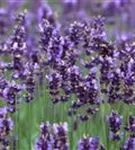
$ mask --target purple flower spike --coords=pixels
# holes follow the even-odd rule
[[[41,134],[37,140],[35,146],[35,150],[52,150],[52,144],[53,140],[52,139],[52,135],[50,131],[50,124],[48,123],[44,123],[46,124],[42,123],[40,126],[41,132]]]
[[[59,124],[61,125],[57,124],[54,124],[52,125],[47,122],[46,124],[42,123],[40,127],[41,129],[41,134],[37,140],[35,146],[35,150],[69,150],[69,145],[67,135],[68,130],[67,123]]]
[[[120,135],[119,131],[122,125],[122,119],[116,112],[112,111],[110,115],[107,117],[107,121],[109,126],[110,134],[110,139],[113,140],[120,140],[121,138],[121,133]]]
[[[88,138],[84,137],[83,139],[79,140],[78,145],[78,150],[99,150],[103,149],[103,148],[100,143],[99,138],[100,137],[86,137]]]
[[[54,149],[65,150],[69,150],[69,145],[67,137],[68,128],[67,123],[65,123],[58,125],[59,124],[54,124],[53,126],[53,130],[54,136],[53,134],[54,140]]]
[[[14,126],[13,122],[9,116],[8,117],[8,112],[7,107],[2,107],[4,108],[0,108],[0,145],[2,146],[1,149],[5,150],[9,149],[9,142],[12,142],[8,139],[11,139],[9,138],[11,134],[12,129],[13,131],[13,126]]]
[[[135,137],[129,137],[125,142],[123,146],[122,150],[134,150],[135,148]]]
[[[126,128],[126,130],[132,134],[135,134],[135,117],[133,116],[129,116],[129,120],[128,125]]]

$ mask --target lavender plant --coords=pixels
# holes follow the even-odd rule
[[[41,149],[41,150],[45,149],[47,150],[56,149],[63,150],[67,150],[69,149],[69,145],[67,137],[67,133],[68,131],[67,127],[67,123],[59,124],[61,125],[55,124],[52,125],[47,122],[48,123],[42,124],[41,125],[41,135],[38,139],[36,143],[35,149],[37,150]]]
[[[31,2],[2,2],[2,8],[0,8],[0,96],[1,103],[0,116],[0,149],[16,149],[57,150],[72,150],[76,149],[81,150],[101,150],[105,149],[110,150],[120,149],[125,150],[135,150],[135,144],[134,139],[135,137],[135,119],[134,115],[135,93],[135,45],[133,31],[134,33],[134,18],[133,14],[135,4],[133,0],[119,0],[116,2],[111,0],[105,1],[94,1],[68,0],[58,1],[56,10],[47,3],[41,0],[37,0],[35,3]],[[27,13],[24,9],[22,13],[18,13],[21,7],[27,7]],[[37,127],[41,124],[40,129],[40,135]],[[13,15],[18,16],[13,19]],[[13,32],[8,32],[13,29]],[[114,29],[112,34],[112,28]]]

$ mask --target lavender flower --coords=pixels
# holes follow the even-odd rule
[[[39,25],[39,30],[41,35],[41,39],[40,42],[42,50],[46,51],[47,53],[47,49],[49,45],[49,42],[51,38],[54,28],[48,21],[49,20],[43,20]]]
[[[122,150],[131,150],[135,149],[135,137],[129,137],[125,142],[123,146]]]
[[[11,132],[13,129],[13,125],[14,127],[12,119],[8,116],[8,114],[7,107],[2,107],[4,108],[0,108],[0,142],[1,148],[6,150],[9,149],[9,142],[11,142],[9,139]]]
[[[52,150],[52,141],[53,143],[52,138],[52,134],[50,132],[50,124],[48,123],[44,124],[43,122],[40,127],[41,131],[41,134],[37,140],[35,146],[35,150],[45,150],[43,149],[48,150]]]
[[[110,115],[107,117],[107,121],[110,129],[110,139],[113,140],[120,140],[121,138],[121,134],[119,132],[122,125],[122,119],[116,112],[112,111]]]
[[[48,74],[47,78],[49,82],[50,92],[50,93],[52,97],[52,102],[55,103],[59,102],[61,99],[60,95],[59,94],[59,89],[61,85],[61,76],[60,75],[56,73],[53,73],[49,75]]]
[[[135,133],[135,117],[133,116],[129,116],[129,120],[128,125],[126,128],[127,131],[134,135]]]
[[[79,140],[78,145],[78,150],[87,150],[85,149],[90,150],[101,150],[102,149],[102,145],[101,147],[99,139],[98,137],[84,137],[83,139]]]
[[[67,123],[65,123],[58,125],[59,124],[54,124],[53,127],[53,133],[54,133],[53,137],[54,141],[53,146],[54,149],[65,150],[69,150],[69,142],[67,136],[68,128]]]

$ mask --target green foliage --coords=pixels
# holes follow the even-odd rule
[[[82,122],[78,120],[76,120],[76,118],[69,117],[67,114],[67,110],[70,104],[68,101],[68,103],[58,104],[53,105],[46,89],[42,90],[39,89],[36,95],[35,100],[28,104],[24,102],[18,112],[15,114],[14,119],[16,125],[15,126],[14,135],[17,135],[18,138],[17,143],[17,150],[33,150],[35,141],[38,136],[40,131],[39,127],[39,123],[48,121],[52,123],[58,123],[67,121],[69,125],[69,134],[68,134],[70,142],[70,148],[71,150],[75,150],[77,145],[77,141],[82,137],[86,135],[95,136],[99,136],[101,140],[102,144],[103,143],[107,150],[118,150],[123,142],[128,137],[127,133],[124,133],[124,138],[119,142],[113,142],[108,139],[109,131],[108,127],[106,123],[106,120],[107,114],[108,116],[112,109],[116,111],[121,115],[123,116],[123,120],[124,122],[123,127],[124,129],[124,124],[127,123],[128,118],[131,113],[135,113],[134,106],[129,106],[125,104],[122,102],[118,102],[115,104],[102,104],[100,107],[99,112],[96,113],[90,120],[86,122]],[[77,128],[78,129],[74,130],[74,122],[77,121]]]

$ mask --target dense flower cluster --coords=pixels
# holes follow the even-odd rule
[[[45,150],[43,149],[49,150],[53,150],[51,149],[58,150],[69,150],[69,141],[67,136],[68,132],[68,128],[67,123],[59,124],[55,124],[51,125],[48,121],[47,123],[42,123],[40,127],[41,131],[41,135],[38,138],[36,142],[35,149],[38,150]],[[78,141],[77,149],[80,150],[104,150],[104,148],[100,143],[99,137],[84,137]]]
[[[77,100],[72,103],[71,109],[75,109],[79,108],[84,105],[88,104],[97,105],[100,103],[98,96],[98,89],[97,85],[96,72],[94,71],[90,71],[88,75],[84,76],[83,75],[77,63],[78,59],[80,59],[80,55],[84,52],[81,50],[79,50],[79,44],[82,43],[82,48],[85,47],[87,51],[88,49],[89,44],[94,44],[95,40],[96,39],[92,39],[90,40],[94,43],[88,43],[86,42],[91,42],[86,38],[90,38],[89,37],[86,32],[94,32],[93,30],[97,30],[97,29],[93,29],[96,27],[93,27],[90,31],[90,27],[95,26],[93,25],[94,23],[90,26],[87,22],[83,23],[76,22],[70,26],[69,31],[66,36],[62,36],[59,30],[59,28],[53,28],[53,27],[47,20],[43,20],[43,24],[40,24],[41,40],[42,48],[45,52],[45,56],[47,61],[46,64],[49,66],[48,71],[47,79],[49,83],[50,91],[51,96],[52,94],[52,99],[54,103],[62,101],[68,101],[70,97],[74,94],[77,96]],[[103,31],[99,29],[95,32],[99,33],[103,34],[104,31]],[[88,118],[87,116],[83,117],[84,116],[79,116],[82,118]],[[91,49],[91,54],[93,50],[94,49]],[[84,30],[82,29],[86,29],[86,31]],[[92,33],[90,34],[94,34],[96,33]],[[92,47],[95,45],[91,45]],[[99,20],[94,20],[97,21]],[[97,35],[92,35],[95,36]],[[101,36],[102,39],[102,35]]]
[[[135,4],[132,0],[119,0],[115,1],[111,0],[101,2],[86,0],[62,0],[61,3],[60,14],[64,14],[58,16],[49,5],[41,0],[31,4],[30,11],[21,13],[13,20],[14,12],[13,6],[17,11],[21,5],[22,7],[25,2],[18,3],[16,0],[8,3],[6,10],[0,7],[0,38],[7,40],[0,41],[0,99],[6,106],[0,109],[0,149],[8,148],[10,141],[8,137],[10,132],[13,128],[13,123],[11,119],[8,115],[11,113],[15,113],[24,101],[31,102],[34,98],[37,85],[42,86],[42,90],[48,90],[53,104],[69,103],[67,112],[69,116],[73,118],[73,123],[77,124],[91,119],[98,114],[97,112],[101,110],[103,105],[116,105],[120,102],[128,107],[135,104],[135,38],[130,36],[135,24],[133,12]],[[54,149],[59,150],[69,150],[69,144],[67,134],[67,123],[55,124],[43,123],[41,126],[41,134],[37,140],[35,148],[37,150]],[[107,124],[109,128],[109,136],[111,140],[121,140],[122,136],[126,132],[121,132],[123,121],[122,117],[116,112],[110,110],[111,114],[107,118]],[[131,150],[135,149],[134,145],[135,139],[135,117],[131,115],[125,129],[128,137],[123,146],[124,150]],[[99,150],[104,149],[101,145],[98,137],[83,137],[78,143],[78,150]],[[112,42],[109,38],[108,33],[105,29],[105,20],[108,27],[114,27],[114,31],[112,36]],[[12,36],[6,37],[9,30],[14,24]],[[90,14],[87,13],[87,7],[90,6]],[[98,17],[88,17],[93,14]],[[121,31],[121,22],[123,25]]]
[[[74,95],[76,96],[76,100],[73,101],[70,109],[70,113],[82,108],[82,106],[86,105],[93,109],[92,114],[96,112],[98,106],[105,101],[109,103],[114,103],[120,100],[126,103],[130,104],[134,103],[134,94],[133,90],[135,77],[134,76],[134,45],[133,41],[129,41],[125,40],[118,44],[110,43],[107,39],[104,28],[104,23],[103,18],[99,17],[94,19],[90,22],[75,22],[70,26],[65,35],[61,35],[60,29],[56,27],[54,28],[47,20],[43,20],[43,23],[40,24],[40,28],[42,48],[44,50],[43,54],[46,59],[45,63],[49,67],[48,69],[47,80],[49,84],[50,92],[52,96],[52,101],[55,103],[63,101],[68,101]],[[85,114],[79,114],[81,120],[89,120],[89,115],[87,109]],[[106,100],[102,99],[106,96]]]
[[[53,150],[51,149],[58,150],[56,149],[61,150],[68,150],[69,148],[68,137],[67,139],[68,130],[67,123],[59,124],[55,124],[51,125],[51,124],[47,122],[48,123],[42,123],[40,127],[41,129],[41,134],[37,140],[36,142],[35,149],[36,150]]]

